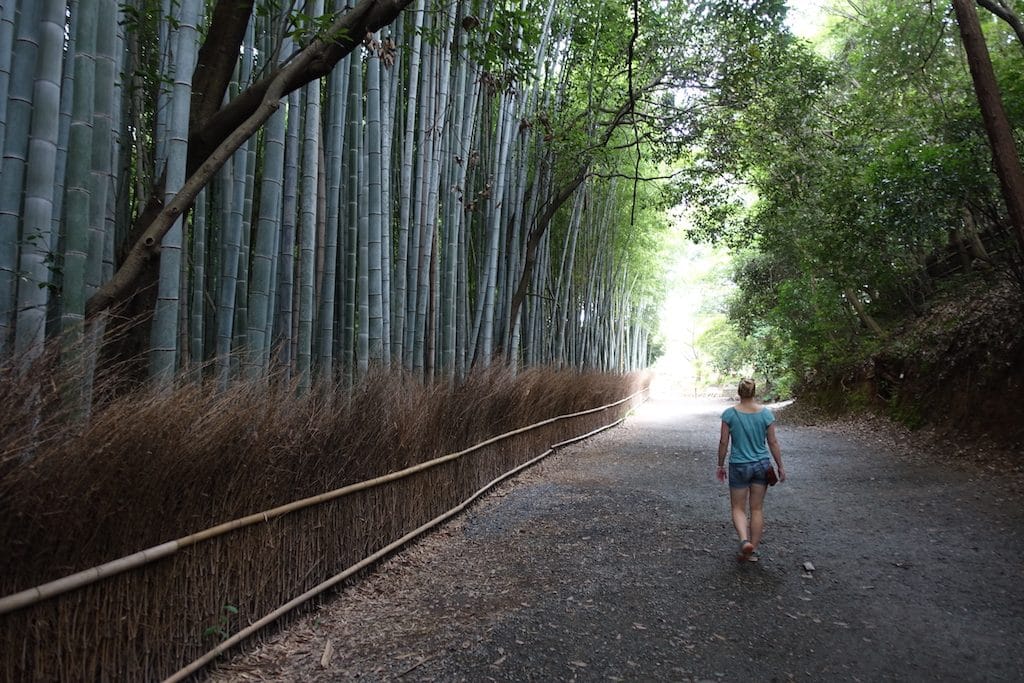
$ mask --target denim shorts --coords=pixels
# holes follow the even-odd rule
[[[752,484],[767,486],[767,472],[770,466],[770,460],[763,460],[755,462],[729,463],[728,470],[728,475],[729,487],[739,489],[748,488]]]

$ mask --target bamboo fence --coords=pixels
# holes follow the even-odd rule
[[[490,488],[563,446],[618,424],[646,390],[641,390],[619,401],[588,410],[557,416],[486,440],[468,448],[402,470],[232,520],[5,597],[0,599],[0,676],[4,681],[48,680],[182,680],[245,638],[386,556],[405,543],[457,514]]]

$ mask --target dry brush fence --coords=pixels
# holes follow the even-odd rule
[[[332,396],[291,401],[242,389],[232,396],[181,389],[184,396],[135,398],[133,428],[114,429],[120,409],[93,417],[94,429],[5,473],[0,491],[0,523],[8,558],[0,562],[0,594],[9,595],[217,523],[413,466],[531,424],[543,423],[459,457],[319,504],[290,511],[177,550],[164,558],[0,615],[0,673],[4,680],[158,680],[172,674],[236,632],[463,502],[486,484],[564,439],[584,434],[620,418],[638,399],[643,377],[532,371],[516,377],[492,370],[457,387],[419,387],[384,377],[374,378],[342,403]],[[191,419],[218,434],[189,450]],[[217,462],[196,463],[222,438],[225,452]],[[607,408],[545,423],[545,418],[610,404]],[[311,451],[283,451],[289,439],[310,445]],[[98,434],[106,434],[106,449],[74,450],[98,446]],[[138,439],[133,453],[123,452],[133,432]],[[186,412],[177,422],[159,409]],[[628,392],[632,400],[612,402]],[[260,439],[268,449],[256,451]]]

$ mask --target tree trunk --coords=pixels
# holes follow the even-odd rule
[[[228,2],[215,2],[210,24],[205,39],[198,52],[193,78],[189,124],[191,130],[201,129],[203,123],[213,117],[221,107],[252,15],[254,0],[232,0]]]
[[[863,303],[852,288],[846,287],[844,290],[844,296],[856,313],[858,317],[864,324],[869,329],[878,337],[883,339],[887,337],[886,333],[867,311]]]
[[[1024,253],[1024,173],[1016,147],[1013,132],[1006,115],[988,52],[974,5],[970,0],[953,0],[954,7],[987,134],[993,154],[994,163],[1008,211],[1022,253]]]

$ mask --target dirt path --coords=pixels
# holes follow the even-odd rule
[[[720,404],[651,402],[621,427],[559,453],[469,511],[464,518],[382,565],[379,570],[249,653],[221,665],[212,680],[468,680],[809,680],[1020,680],[1024,674],[1024,516],[1019,476],[1007,481],[976,465],[945,466],[941,458],[897,456],[879,446],[820,429],[782,425],[779,432],[790,480],[769,493],[766,536],[760,564],[737,564],[726,489],[712,479]],[[328,642],[333,653],[322,666]]]

